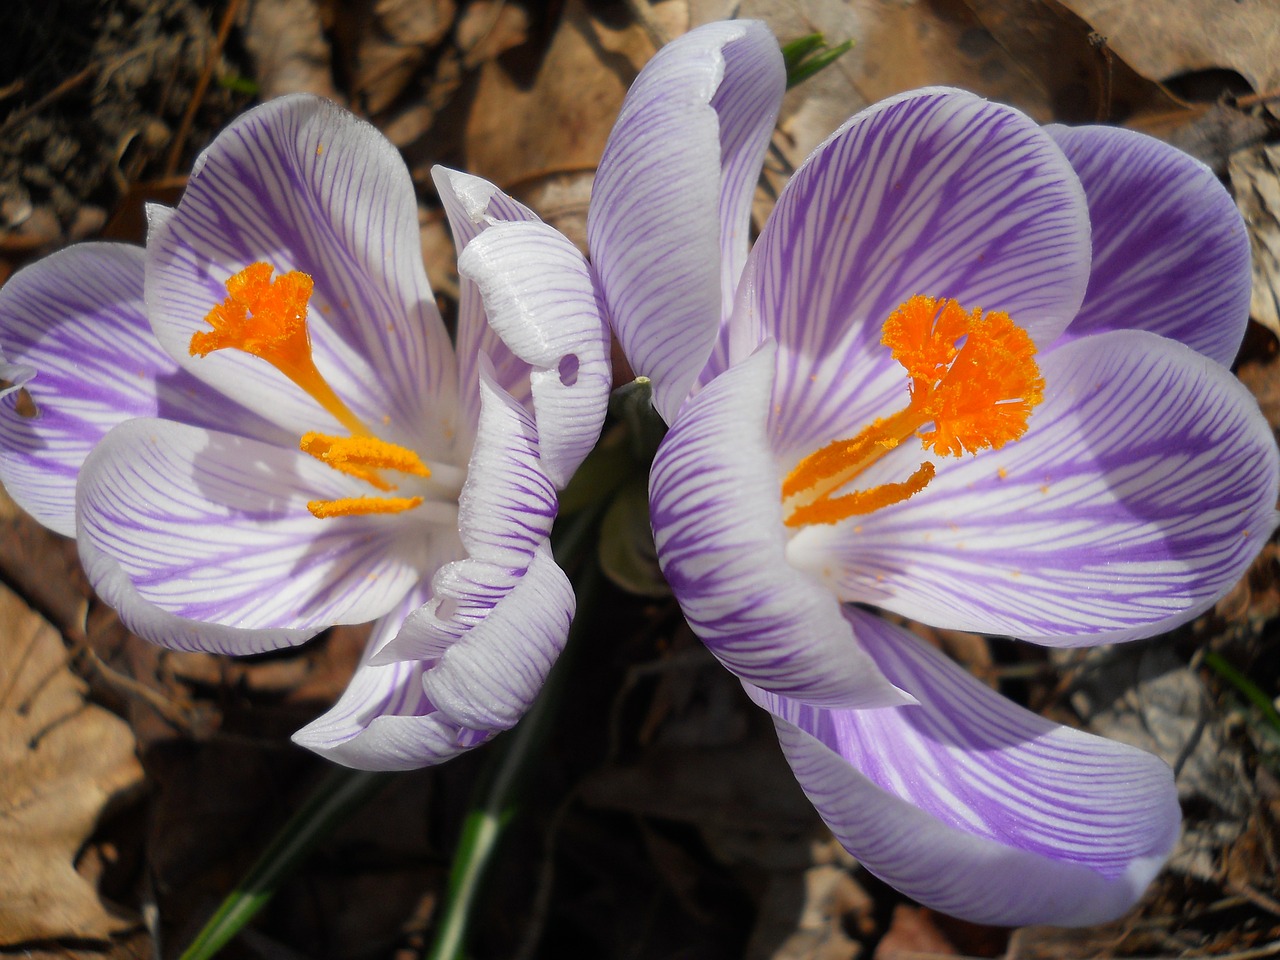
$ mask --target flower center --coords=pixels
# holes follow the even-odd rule
[[[266,361],[302,389],[353,434],[348,438],[309,432],[301,438],[300,449],[336,470],[363,480],[379,491],[388,492],[398,488],[381,475],[384,470],[425,478],[432,474],[417,452],[378,438],[336,394],[315,366],[306,320],[307,308],[314,284],[310,276],[294,270],[272,279],[273,266],[257,261],[226,280],[227,298],[205,316],[213,330],[193,333],[189,347],[190,355],[201,357],[220,349],[237,349]],[[422,496],[398,497],[361,496],[331,500],[312,500],[307,508],[318,518],[377,513],[399,513],[421,505]]]
[[[788,527],[833,523],[908,499],[926,487],[936,473],[932,463],[925,461],[905,480],[832,496],[913,434],[935,454],[954,456],[997,448],[1024,435],[1031,411],[1043,398],[1044,381],[1035,360],[1035,347],[1029,335],[1002,312],[967,311],[951,300],[915,296],[895,310],[885,322],[881,341],[910,376],[910,402],[903,410],[873,422],[852,438],[834,441],[803,458],[783,481],[781,493]]]

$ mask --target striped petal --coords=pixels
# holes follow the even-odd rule
[[[1077,311],[1088,279],[1090,248],[1087,209],[1079,181],[1054,141],[1023,113],[960,91],[930,88],[882,101],[855,116],[807,159],[784,190],[752,253],[744,296],[732,323],[730,356],[739,359],[770,335],[779,341],[779,372],[773,428],[781,460],[789,463],[901,406],[902,373],[880,342],[883,324],[894,309],[915,294],[954,299],[966,307],[1006,311],[1042,345],[1058,337]]]
[[[553,484],[562,488],[597,441],[607,408],[611,380],[608,335],[586,260],[572,243],[556,230],[542,223],[496,223],[470,242],[458,259],[459,274],[475,284],[485,304],[489,323],[514,355],[531,367],[529,378],[542,464]]]
[[[364,492],[358,482],[296,451],[170,421],[137,419],[114,428],[85,462],[77,492],[79,538],[115,559],[142,599],[175,616],[249,630],[289,628],[314,632],[332,624],[369,621],[388,611],[421,576],[431,509],[439,507],[439,521],[452,530],[452,506],[427,502],[404,516],[350,516],[319,520],[308,512],[306,502],[356,496]]]
[[[691,627],[716,657],[738,676],[775,693],[826,706],[878,706],[907,702],[902,693],[887,682],[855,642],[834,595],[818,582],[794,569],[785,559],[780,484],[764,434],[772,376],[773,347],[771,343],[718,378],[691,399],[659,448],[650,476],[650,512],[659,563]]]
[[[347,405],[366,423],[380,424],[380,435],[396,443],[443,452],[450,448],[456,410],[456,375],[451,347],[423,269],[413,186],[399,154],[375,129],[330,102],[301,94],[271,101],[235,120],[198,159],[183,199],[174,212],[153,222],[147,240],[146,307],[162,347],[196,376],[298,435],[309,428],[334,433],[334,420],[269,364],[238,350],[221,350],[199,359],[188,354],[192,333],[210,328],[204,317],[227,297],[226,280],[253,262],[266,261],[280,272],[299,270],[315,280],[307,318],[316,366]]]
[[[97,547],[81,530],[78,536],[78,551],[81,563],[97,595],[117,613],[121,621],[130,631],[148,641],[167,648],[194,652],[199,651],[236,656],[255,654],[297,645],[311,638],[318,631],[314,628],[274,627],[265,629],[241,628],[189,619],[170,613],[143,599],[118,560]]]
[[[1133,131],[1096,126],[1073,128],[1055,126],[1047,128],[1073,165],[1085,188],[1093,230],[1093,263],[1086,300],[1068,332],[1073,336],[1124,328],[1144,329],[1181,341],[1222,364],[1230,366],[1242,340],[1249,315],[1251,280],[1249,242],[1244,222],[1232,198],[1207,166],[1169,145]]]
[[[550,553],[549,543],[539,547],[527,569],[496,602],[483,618],[448,647],[422,681],[427,696],[446,719],[469,728],[485,731],[510,729],[531,706],[565,644],[576,603],[571,584]]]
[[[75,481],[86,456],[112,427],[131,417],[160,415],[212,426],[207,410],[212,395],[200,382],[187,375],[159,348],[147,322],[143,302],[143,250],[122,244],[90,243],[63,250],[17,273],[0,290],[0,344],[7,357],[30,372],[21,379],[38,413],[33,417],[20,414],[15,397],[0,405],[0,482],[28,512],[54,531],[70,536],[75,532]],[[275,430],[248,411],[218,403],[220,427],[266,439],[275,436]]]
[[[1207,609],[1242,577],[1274,528],[1280,466],[1272,433],[1248,391],[1221,366],[1178,342],[1141,331],[1117,331],[1071,341],[1042,359],[1047,391],[1022,440],[974,457],[940,463],[936,479],[913,499],[839,525],[806,528],[790,544],[791,561],[811,571],[833,571],[828,581],[845,601],[866,601],[935,625],[1018,636],[1040,643],[1069,646],[1121,641],[1164,632]]]
[[[802,787],[839,840],[874,874],[926,906],[975,922],[1008,925],[1040,924],[1089,925],[1119,917],[1136,901],[1171,851],[1179,833],[1180,812],[1171,770],[1155,757],[1140,750],[1057,725],[1012,704],[905,631],[861,610],[845,611],[860,642],[886,676],[918,699],[918,704],[877,710],[825,711],[749,688],[754,700],[773,713],[783,749]]]
[[[778,44],[763,24],[751,20],[705,24],[668,44],[645,66],[629,91],[598,168],[588,218],[588,243],[613,327],[635,372],[653,380],[655,408],[670,423],[710,355],[721,317],[726,316],[746,255],[751,199],[786,81]]]
[[[529,365],[514,354],[488,322],[482,298],[474,280],[459,275],[460,293],[456,332],[460,418],[473,437],[480,414],[479,367],[483,355],[492,366],[494,379],[503,389],[522,403],[530,402]],[[484,179],[441,166],[432,167],[432,177],[444,207],[459,258],[468,245],[491,224],[512,222],[541,222],[534,212]]]
[[[368,770],[406,770],[439,764],[489,740],[493,732],[472,730],[451,722],[439,713],[424,692],[422,680],[435,664],[428,661],[402,661],[374,667],[368,660],[399,630],[404,618],[426,599],[426,588],[410,591],[395,610],[377,621],[364,656],[341,697],[331,709],[293,735],[294,742],[344,766]]]
[[[444,565],[432,578],[432,600],[408,619],[402,631],[373,658],[376,665],[402,660],[436,660],[494,612],[528,572],[540,549],[547,544],[557,508],[557,493],[540,462],[537,431],[527,411],[495,384],[488,370],[481,365],[482,412],[476,443],[459,503],[458,530],[466,558]]]

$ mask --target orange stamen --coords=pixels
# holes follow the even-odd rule
[[[327,519],[332,517],[375,514],[391,514],[403,512],[419,506],[423,501],[423,497],[376,497],[367,496],[330,500],[316,500],[307,502],[308,509],[317,519]]]
[[[905,409],[871,424],[852,439],[834,441],[801,460],[782,482],[782,498],[790,509],[785,524],[794,527],[816,523],[830,524],[908,499],[924,488],[934,476],[934,466],[926,461],[906,480],[832,498],[833,494],[913,434],[938,455],[956,456],[997,448],[1024,435],[1032,408],[1043,399],[1044,382],[1034,358],[1035,346],[1028,334],[1001,312],[966,311],[953,301],[915,296],[895,310],[884,324],[882,342],[910,376],[910,402]]]
[[[339,471],[363,480],[383,491],[396,489],[395,485],[383,480],[378,473],[382,468],[425,478],[432,474],[417,453],[407,448],[369,436],[345,438],[310,432],[301,438],[300,449]]]
[[[213,329],[194,333],[189,344],[189,354],[201,357],[220,349],[238,349],[266,361],[308,394],[355,435],[369,435],[369,431],[336,394],[315,367],[306,320],[308,304],[314,285],[311,277],[296,270],[285,273],[272,280],[273,266],[256,261],[226,280],[228,297],[207,314],[206,320]]]

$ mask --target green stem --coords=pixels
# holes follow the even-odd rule
[[[314,847],[353,812],[374,796],[391,778],[393,774],[368,772],[336,767],[329,771],[301,808],[297,810],[255,862],[239,885],[224,901],[215,914],[181,955],[180,960],[205,960],[212,957],[270,900],[280,883]]]
[[[583,603],[595,597],[600,579],[598,567],[592,562],[585,565],[574,587],[580,602],[566,644],[566,654],[562,654],[533,706],[517,726],[494,744],[484,775],[477,789],[478,799],[464,821],[450,876],[445,903],[428,960],[462,960],[471,918],[481,884],[506,828],[514,816],[526,780],[550,731],[573,660],[568,652],[581,647],[577,639],[585,620]],[[584,562],[600,509],[587,509],[572,518],[555,540],[554,553],[561,566],[570,570]]]
[[[1265,692],[1216,652],[1206,651],[1203,658],[1206,665],[1226,681],[1236,688],[1244,697],[1261,711],[1266,720],[1276,731],[1280,733],[1280,714],[1275,705]]]

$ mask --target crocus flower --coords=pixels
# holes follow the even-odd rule
[[[1153,755],[1051,723],[1001,698],[878,610],[934,625],[1069,647],[1131,640],[1169,630],[1207,609],[1238,580],[1273,529],[1279,467],[1273,437],[1252,399],[1227,370],[1242,337],[1249,300],[1248,244],[1239,214],[1207,168],[1175,150],[1136,133],[1100,127],[1042,129],[1018,111],[954,89],[925,89],[895,97],[856,114],[799,166],[748,255],[749,204],[785,82],[776,42],[761,24],[733,21],[695,30],[660,51],[635,81],[607,146],[594,187],[587,240],[612,326],[636,372],[652,379],[656,411],[671,425],[651,472],[649,506],[660,564],[693,629],[772,717],[797,779],[833,832],[867,869],[921,902],[956,916],[999,924],[1102,922],[1127,910],[1167,857],[1178,835],[1179,811],[1171,771]]]
[[[563,644],[574,607],[572,591],[547,542],[560,488],[594,443],[603,419],[609,384],[606,333],[585,261],[567,240],[485,182],[443,169],[435,176],[458,242],[463,280],[456,352],[435,304],[422,263],[415,193],[401,157],[374,129],[326,101],[300,95],[271,102],[237,119],[201,154],[177,208],[151,207],[146,248],[97,242],[71,248],[20,271],[0,292],[0,346],[40,414],[26,417],[11,393],[0,416],[0,478],[17,501],[48,527],[75,538],[92,585],[133,632],[171,648],[249,654],[298,643],[331,625],[377,620],[367,654],[335,708],[296,735],[297,741],[346,765],[378,769],[415,767],[444,760],[512,725],[531,702]]]

